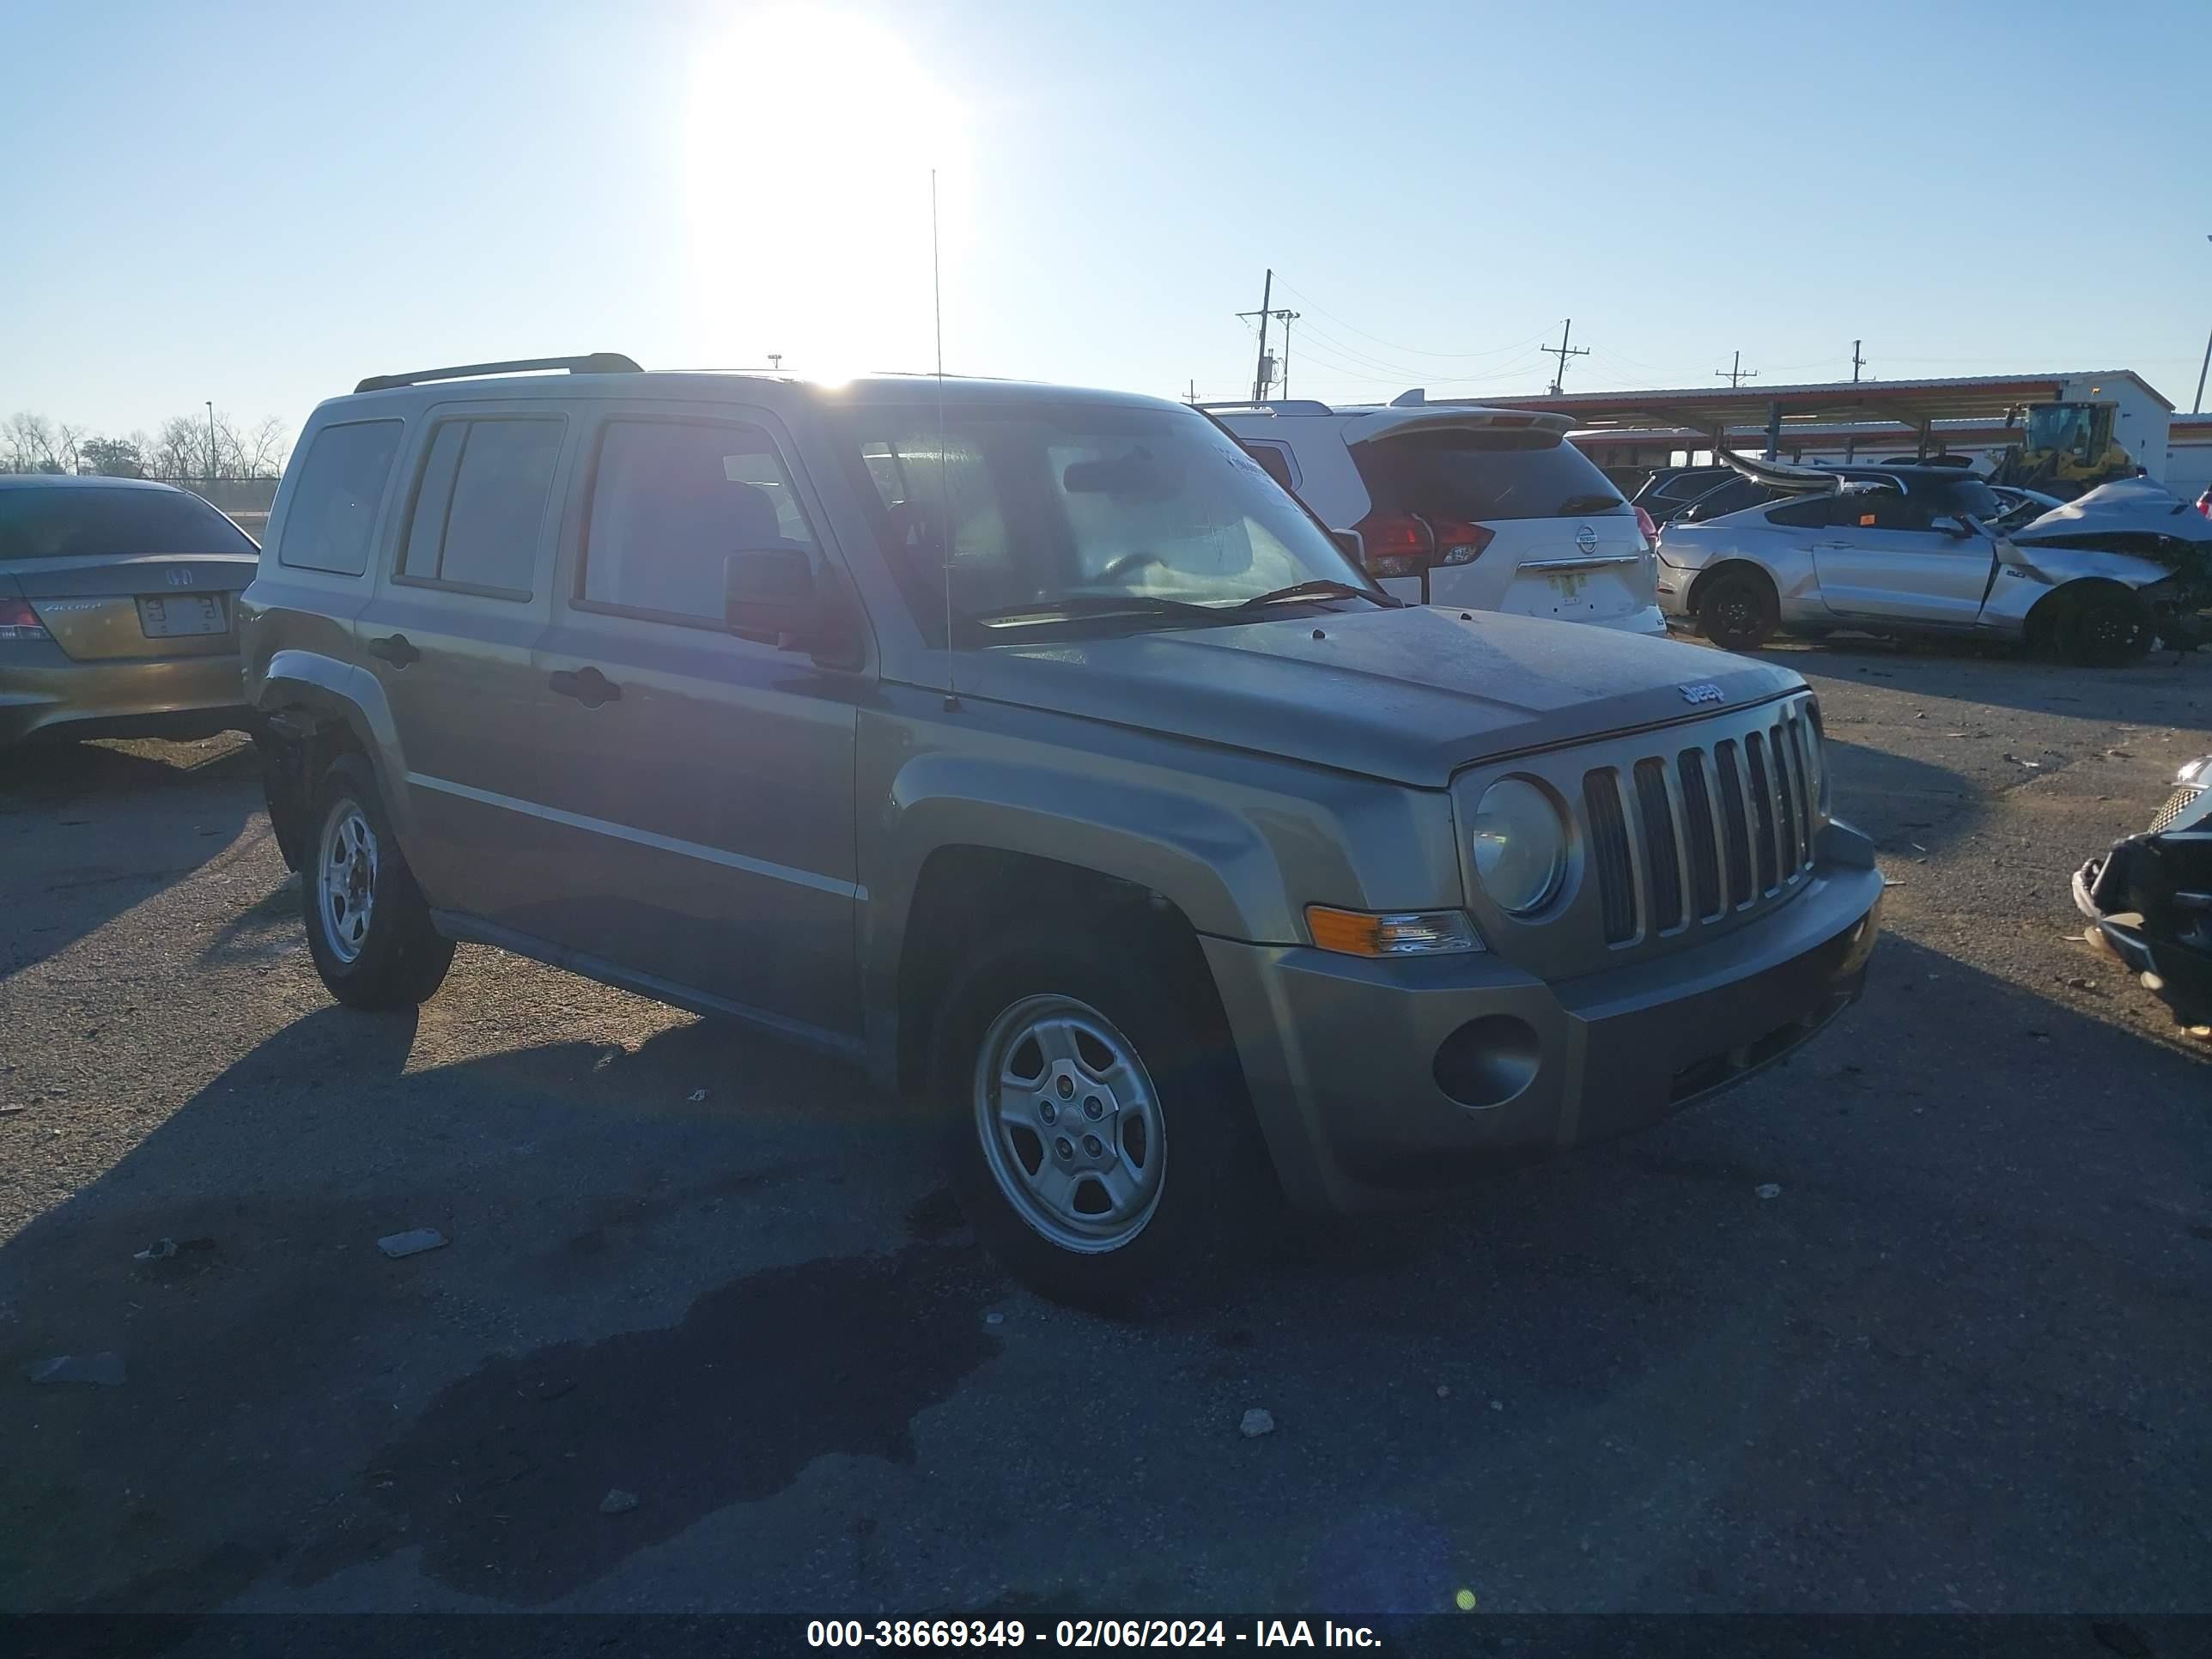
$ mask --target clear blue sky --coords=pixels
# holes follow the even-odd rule
[[[1464,392],[1540,390],[1549,365],[1533,348],[1575,319],[1571,389],[1707,383],[1735,349],[1771,382],[1847,377],[1854,336],[1879,377],[2133,367],[2185,409],[2212,315],[2204,1],[1829,7],[1468,4],[961,3],[948,0],[777,9],[686,1],[246,5],[2,0],[9,69],[8,249],[0,274],[0,406],[120,431],[200,407],[292,420],[363,374],[459,361],[613,348],[655,367],[902,368],[930,366],[928,169],[941,170],[946,360],[951,369],[1218,397],[1247,392],[1262,268],[1293,308],[1292,392],[1364,399],[1419,383]]]

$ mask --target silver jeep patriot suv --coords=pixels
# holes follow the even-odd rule
[[[1315,1210],[1364,1207],[1484,1163],[1558,1149],[1644,1125],[1786,1054],[1857,997],[1883,888],[1868,839],[1831,816],[1818,708],[1796,673],[1700,647],[1504,614],[1400,605],[1204,413],[1145,398],[1014,384],[888,377],[825,386],[762,375],[648,373],[607,354],[374,378],[316,410],[293,454],[239,618],[248,702],[260,711],[271,823],[301,884],[312,954],[334,997],[368,1008],[428,999],[460,940],[487,942],[696,1011],[738,1017],[861,1060],[881,1084],[927,1094],[951,1134],[957,1186],[975,1224],[1031,1281],[1066,1295],[1114,1294],[1188,1254],[1249,1170]]]

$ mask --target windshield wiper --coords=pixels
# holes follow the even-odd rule
[[[1368,590],[1333,579],[1315,579],[1295,584],[1246,599],[1231,608],[1237,611],[1249,611],[1276,603],[1304,599],[1334,598],[1359,598],[1380,604],[1387,602]]]
[[[1148,594],[1132,593],[1114,595],[1070,595],[1008,606],[972,615],[968,620],[981,625],[1019,621],[1052,622],[1083,618],[1158,616],[1214,618],[1220,615],[1218,608]]]
[[[1622,498],[1615,495],[1601,495],[1593,492],[1571,496],[1559,505],[1557,514],[1560,516],[1600,513],[1617,506],[1627,505]]]

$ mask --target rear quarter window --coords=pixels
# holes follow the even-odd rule
[[[1627,512],[1627,503],[1608,479],[1581,451],[1548,431],[1469,428],[1419,432],[1376,439],[1352,446],[1352,455],[1376,509],[1479,522]]]
[[[179,490],[61,485],[0,489],[0,561],[77,556],[118,556],[148,553],[252,555],[255,544],[227,517],[198,496]]]
[[[302,462],[280,531],[276,559],[283,566],[358,576],[367,569],[375,522],[399,444],[403,423],[395,418],[326,426],[314,437]]]

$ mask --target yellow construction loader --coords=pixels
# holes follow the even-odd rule
[[[2106,402],[2066,401],[2027,406],[2021,441],[2004,451],[1990,477],[1991,483],[2039,490],[2067,500],[2101,484],[2137,475],[2137,462],[2113,436],[2118,404]]]

